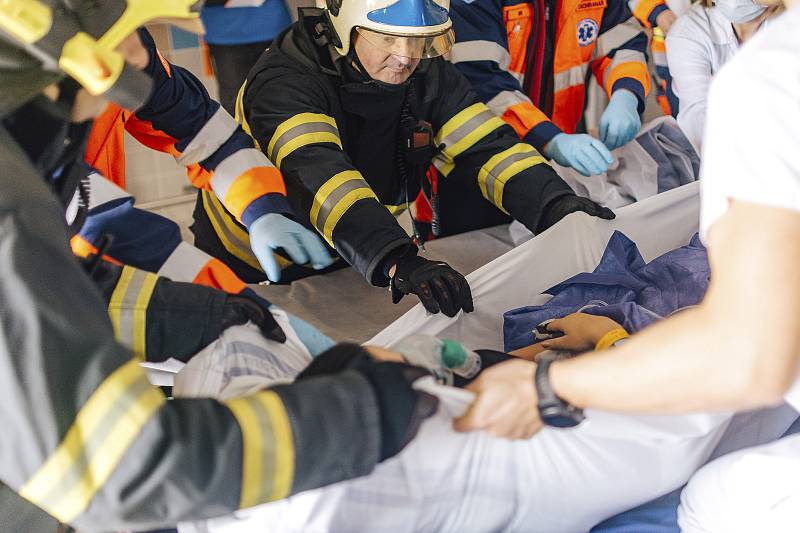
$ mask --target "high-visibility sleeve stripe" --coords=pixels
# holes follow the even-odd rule
[[[352,170],[347,170],[334,175],[321,186],[315,195],[310,213],[310,221],[331,245],[333,241],[332,233],[344,213],[357,201],[366,198],[372,198],[378,202],[377,197],[358,171]]]
[[[233,134],[238,128],[238,124],[228,113],[225,109],[220,106],[214,114],[203,126],[200,130],[189,143],[177,159],[178,163],[184,166],[203,161],[215,153]]]
[[[274,392],[265,391],[247,397],[237,398],[226,402],[241,428],[243,443],[242,481],[240,506],[244,508],[283,498],[290,494],[293,481],[295,460],[294,443],[289,417],[281,400]]]
[[[511,147],[493,156],[479,170],[478,179],[479,187],[484,197],[499,208],[505,211],[502,201],[505,183],[513,176],[526,169],[539,164],[546,163],[545,159],[530,145],[523,143],[518,143]]]
[[[158,275],[177,282],[192,282],[198,274],[213,257],[186,242],[182,240],[158,270]]]
[[[262,152],[253,148],[245,148],[237,151],[226,158],[216,166],[211,182],[211,186],[219,198],[223,201],[229,189],[241,175],[255,168],[275,168],[272,164]],[[285,195],[285,188],[281,186],[278,190],[271,190],[267,192],[281,192]]]
[[[633,0],[629,3],[633,16],[646,27],[650,27],[649,18],[651,12],[659,5],[664,4],[664,0]]]
[[[489,109],[498,116],[503,116],[507,109],[518,104],[525,103],[532,104],[530,99],[520,91],[502,91],[490,100],[486,104]]]
[[[207,191],[202,191],[201,195],[204,208],[215,231],[220,240],[227,251],[248,265],[257,270],[262,270],[259,261],[252,252],[250,244],[249,236],[245,230],[230,221],[216,195]]]
[[[559,72],[554,75],[554,91],[558,92],[573,86],[579,86],[583,87],[586,81],[586,75],[588,71],[588,63],[578,65],[574,66],[564,71]]]
[[[511,60],[509,51],[499,44],[495,42],[486,40],[475,40],[455,43],[450,50],[449,61],[455,64],[462,62],[479,61],[491,61],[496,63],[501,70],[508,71]]]
[[[445,150],[438,155],[434,163],[439,170],[446,176],[452,171],[456,157],[473,146],[490,133],[506,123],[498,117],[483,103],[476,103],[458,113],[444,124],[436,136],[436,145],[445,144]]]
[[[117,339],[122,343],[131,348],[138,357],[144,358],[146,351],[146,319],[147,307],[158,279],[157,275],[125,266],[110,299],[108,310]]]
[[[603,86],[610,97],[615,82],[623,78],[631,78],[640,82],[644,88],[645,94],[648,94],[650,90],[650,76],[647,70],[645,55],[640,52],[629,50],[620,50],[615,55],[610,65],[603,75],[604,79]]]
[[[384,206],[393,216],[397,216],[405,212],[407,208],[407,204],[397,205],[388,205],[384,204]]]
[[[20,489],[21,495],[64,523],[70,523],[85,510],[110,476],[145,425],[165,402],[165,397],[159,389],[150,385],[143,371],[135,359],[123,365],[104,380],[78,412],[73,423],[56,449],[38,470]]]
[[[284,181],[282,176],[278,169],[271,167],[255,167],[239,175],[227,191],[224,197],[224,204],[230,213],[240,220],[243,212],[254,200],[266,194],[277,193],[285,196],[286,192]]]
[[[301,113],[290,118],[279,125],[271,138],[267,151],[268,156],[280,168],[283,159],[296,150],[306,145],[318,143],[332,143],[342,148],[341,142],[335,120],[327,115],[316,113]]]
[[[98,206],[108,202],[131,197],[129,193],[106,178],[96,172],[92,172],[89,176],[91,194],[89,208],[93,209]]]

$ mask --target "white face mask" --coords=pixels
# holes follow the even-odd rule
[[[751,0],[715,0],[715,5],[722,15],[733,23],[740,24],[752,21],[763,13],[768,7],[757,4]]]

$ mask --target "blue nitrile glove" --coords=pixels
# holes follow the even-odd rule
[[[563,166],[573,168],[585,176],[590,176],[594,174],[601,174],[607,171],[610,165],[614,160],[612,155],[602,142],[586,134],[571,134],[559,133],[545,146],[545,155]]]
[[[613,150],[626,144],[635,138],[641,127],[641,121],[638,111],[639,100],[633,92],[623,89],[614,90],[609,103],[600,120],[600,139],[607,146],[609,150]]]
[[[316,328],[293,314],[286,312],[290,324],[301,341],[309,351],[312,357],[316,358],[320,354],[328,350],[336,344],[333,340]]]
[[[329,266],[333,261],[326,248],[318,236],[300,224],[282,215],[275,213],[268,213],[255,220],[249,228],[251,247],[270,281],[277,282],[281,276],[281,268],[273,254],[274,250],[281,248],[286,252],[294,263],[301,264],[311,263],[312,267],[318,270]]]

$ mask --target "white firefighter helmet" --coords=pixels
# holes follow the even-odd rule
[[[452,46],[454,39],[449,13],[450,0],[316,0],[316,6],[327,10],[339,43],[336,48],[341,55],[346,55],[350,49],[351,37],[353,30],[373,45],[389,53],[417,59],[436,57],[447,53]]]

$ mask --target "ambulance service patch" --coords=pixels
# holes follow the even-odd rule
[[[597,39],[599,32],[599,27],[596,21],[590,18],[585,18],[580,21],[577,26],[577,38],[578,42],[581,47],[592,44]]]

